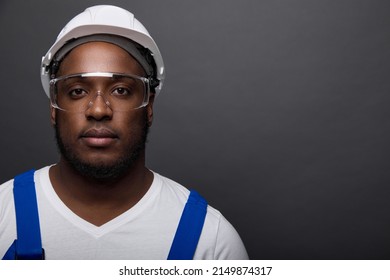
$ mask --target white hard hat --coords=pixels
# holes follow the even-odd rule
[[[62,30],[59,34],[55,42],[42,59],[41,70],[41,79],[43,87],[48,97],[50,97],[50,88],[49,84],[50,78],[50,65],[57,52],[71,40],[96,34],[104,34],[120,36],[127,38],[137,43],[143,47],[149,50],[156,65],[155,74],[155,78],[159,81],[159,85],[155,89],[156,95],[160,92],[165,75],[163,59],[157,45],[144,26],[135,18],[133,14],[119,7],[107,5],[99,5],[88,8],[72,19]]]

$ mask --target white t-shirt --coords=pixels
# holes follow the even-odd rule
[[[100,226],[96,226],[82,219],[69,209],[56,194],[49,179],[49,167],[45,167],[35,172],[34,179],[36,187],[42,242],[46,258],[56,260],[63,259],[67,260],[74,259],[138,259],[166,259],[168,255],[180,218],[189,194],[188,189],[173,181],[154,172],[153,183],[142,199],[130,209],[112,220]],[[245,248],[237,232],[227,220],[215,209],[208,206],[205,222],[195,254],[194,259],[248,259]],[[13,179],[0,186],[0,259],[3,256],[16,238],[16,226],[13,193]]]

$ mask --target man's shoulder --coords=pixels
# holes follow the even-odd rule
[[[220,211],[209,205],[208,204],[206,218],[202,233],[196,254],[194,259],[249,259],[242,241],[238,233],[228,220],[223,215]],[[168,195],[172,198],[177,198],[184,205],[188,198],[190,191],[188,188],[173,180],[157,174],[162,182],[162,196]],[[202,195],[201,191],[197,190]],[[207,197],[205,197],[205,198],[207,202]]]
[[[0,185],[0,197],[1,197],[12,194],[13,193],[14,179],[16,177],[26,172],[21,172],[23,173],[17,174],[16,173],[15,177],[1,184]],[[33,176],[37,176],[46,170],[50,166],[46,166],[42,168],[35,171],[35,175]],[[34,180],[35,182],[35,179]]]
[[[13,189],[13,185],[14,179],[11,179],[5,182],[0,185],[0,199],[4,197],[12,196]]]
[[[184,204],[186,201],[190,192],[188,189],[181,184],[169,178],[159,174],[160,173],[153,172],[155,177],[155,181],[156,183],[161,185],[160,192],[161,190],[160,197],[165,198],[169,198],[177,200]]]
[[[164,176],[154,172],[155,176],[160,180],[162,181],[162,195],[169,195],[174,197],[180,201],[183,205],[186,203],[189,196],[190,192],[193,188],[188,188],[184,186],[176,181]],[[209,217],[214,220],[217,222],[223,217],[220,211],[209,205],[208,204],[207,210],[207,214],[212,217]],[[194,189],[195,191],[199,192],[199,194],[207,200],[207,197],[204,196],[200,190]]]

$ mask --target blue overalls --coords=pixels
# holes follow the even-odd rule
[[[32,260],[40,260],[45,259],[44,249],[42,247],[38,212],[34,178],[34,170],[31,170],[15,177],[13,190],[14,196],[17,231],[17,238],[10,247],[4,256],[2,260],[13,260],[17,259]],[[203,226],[207,210],[207,201],[195,191],[191,190],[190,194],[184,209],[167,259],[170,260],[189,260],[193,258]]]

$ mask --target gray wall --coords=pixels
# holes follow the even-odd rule
[[[69,19],[90,5],[109,2],[129,9],[143,22],[159,45],[166,64],[167,78],[164,88],[156,103],[156,116],[148,147],[148,167],[200,192],[231,221],[241,235],[252,259],[390,259],[390,162],[389,158],[390,124],[389,104],[390,100],[390,2],[371,0],[283,0],[261,0],[127,1],[58,1],[20,1],[0,0],[1,53],[0,148],[0,181],[4,181],[25,170],[55,163],[58,157],[49,120],[49,106],[40,84],[39,71],[40,59],[51,45],[59,31]]]

